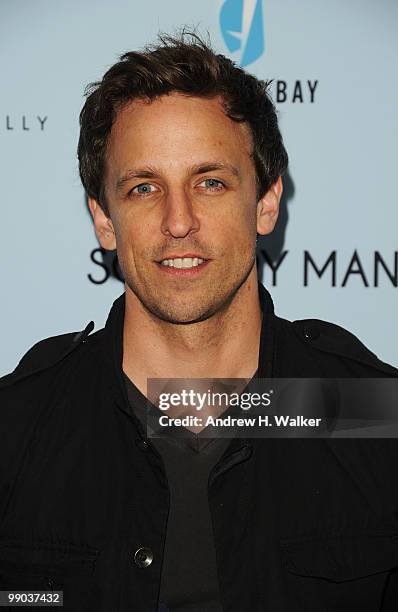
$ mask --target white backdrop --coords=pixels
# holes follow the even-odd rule
[[[123,291],[123,284],[113,277],[104,281],[105,271],[89,257],[98,245],[85,203],[77,168],[78,115],[82,106],[84,85],[99,78],[123,51],[139,48],[156,38],[158,30],[172,32],[181,25],[199,25],[200,31],[209,31],[215,49],[242,63],[246,46],[254,44],[254,54],[264,51],[245,68],[263,79],[275,79],[273,89],[290,163],[281,218],[274,236],[260,245],[275,267],[286,251],[273,285],[270,265],[263,265],[263,280],[273,296],[278,314],[291,319],[314,317],[329,320],[348,328],[384,360],[398,366],[398,238],[398,210],[396,192],[398,82],[395,75],[398,62],[398,3],[394,0],[258,0],[196,1],[78,0],[0,0],[0,65],[1,77],[0,120],[1,192],[1,333],[0,374],[12,370],[26,349],[41,338],[83,328],[91,318],[100,329],[113,300]],[[258,3],[262,6],[261,24],[257,13],[237,40],[241,47],[235,54],[227,48],[227,24]],[[321,269],[330,257],[329,264],[319,278],[313,265]],[[307,286],[304,272],[307,257]],[[102,262],[98,252],[92,256]]]

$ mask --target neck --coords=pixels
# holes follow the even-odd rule
[[[155,317],[145,309],[133,292],[126,286],[126,303],[123,336],[123,370],[144,395],[146,394],[147,378],[251,378],[257,369],[258,363],[261,326],[261,312],[255,265],[248,277],[236,293],[233,299],[224,309],[205,320],[197,323],[181,325],[171,324]]]

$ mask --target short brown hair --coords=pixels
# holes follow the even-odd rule
[[[82,182],[88,195],[98,201],[105,213],[109,214],[103,180],[106,149],[108,139],[118,111],[131,100],[141,98],[152,100],[159,96],[177,92],[192,96],[211,98],[220,96],[227,116],[236,122],[246,122],[250,128],[254,145],[252,154],[256,171],[258,199],[262,196],[287,168],[288,158],[279,129],[275,108],[268,93],[269,82],[262,81],[245,71],[223,55],[215,53],[209,44],[192,31],[183,30],[179,36],[159,35],[159,44],[146,46],[142,52],[131,51],[120,56],[119,61],[106,72],[101,81],[90,84],[85,91],[87,98],[80,115],[80,136],[78,146],[79,169]]]

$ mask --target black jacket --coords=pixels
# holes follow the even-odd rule
[[[0,379],[0,588],[64,590],[64,610],[99,612],[156,612],[169,503],[167,480],[161,459],[128,409],[121,368],[124,294],[115,301],[104,329],[90,335],[92,323],[82,332],[62,335],[39,342],[23,357],[14,372]],[[352,610],[393,612],[398,608],[398,456],[396,440],[263,439],[234,439],[210,475],[208,492],[214,532],[222,604],[224,612],[311,612]],[[380,361],[351,334],[338,326],[318,320],[288,321],[275,316],[269,293],[260,285],[260,296],[263,313],[258,377],[398,377],[398,370]]]

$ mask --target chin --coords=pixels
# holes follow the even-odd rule
[[[157,318],[169,323],[179,325],[184,325],[196,323],[206,320],[214,314],[217,310],[217,306],[210,305],[200,308],[197,307],[193,308],[183,308],[179,307],[173,308],[171,304],[167,310],[166,310],[159,305],[146,305],[147,309]]]

